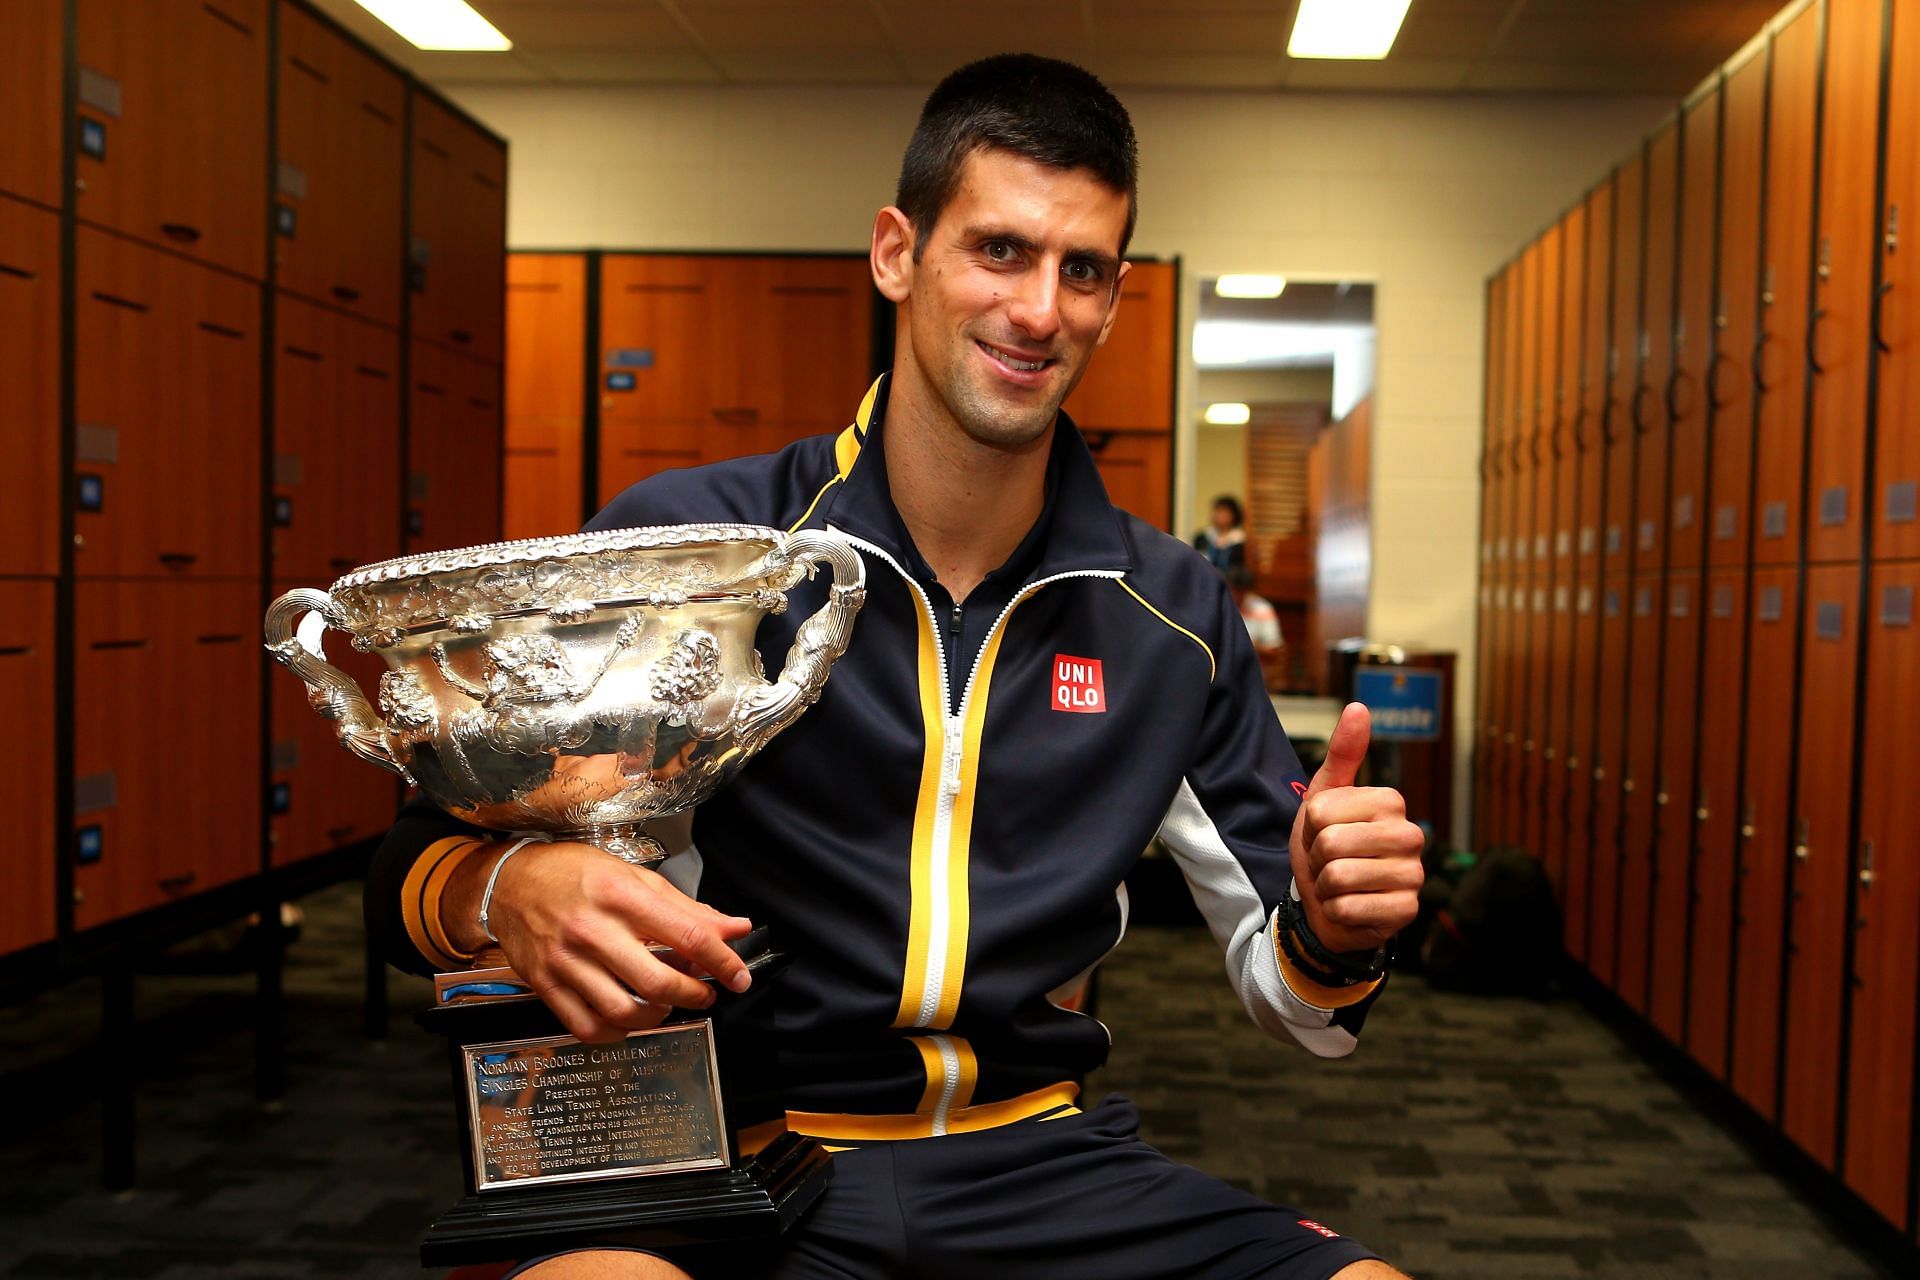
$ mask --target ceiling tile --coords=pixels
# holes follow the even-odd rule
[[[527,52],[523,59],[555,82],[569,84],[665,84],[718,83],[722,76],[706,57],[690,48],[654,50],[642,48],[560,48]]]

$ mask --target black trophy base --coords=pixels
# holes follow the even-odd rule
[[[756,1155],[739,1159],[729,1168],[493,1191],[464,1198],[433,1223],[420,1245],[422,1267],[446,1267],[532,1258],[582,1247],[623,1245],[657,1247],[777,1237],[820,1196],[831,1173],[829,1153],[817,1139],[786,1132]]]

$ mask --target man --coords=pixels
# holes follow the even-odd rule
[[[795,962],[729,1025],[729,1063],[766,1063],[766,1080],[733,1099],[760,1138],[789,1127],[843,1146],[824,1197],[777,1246],[723,1258],[675,1257],[693,1275],[908,1276],[1397,1276],[1352,1241],[1174,1163],[1139,1141],[1130,1103],[1079,1099],[1077,1081],[1106,1058],[1106,1028],[1063,1004],[1125,930],[1125,873],[1156,832],[1175,851],[1255,1022],[1324,1056],[1347,1053],[1384,976],[1384,943],[1415,915],[1420,842],[1396,793],[1350,786],[1367,744],[1365,709],[1348,707],[1323,770],[1308,785],[1266,700],[1244,628],[1223,583],[1190,548],[1111,507],[1086,448],[1059,408],[1113,325],[1134,217],[1136,156],[1127,113],[1096,79],[1067,63],[1008,55],[956,71],[930,98],[905,158],[897,204],[877,214],[870,251],[875,284],[897,307],[895,360],[846,431],[770,455],[657,476],[620,495],[593,527],[722,520],[841,530],[867,560],[869,598],[822,699],[694,817],[689,849],[666,865],[676,884],[579,844],[532,845],[501,865],[508,845],[416,804],[384,843],[368,897],[370,922],[402,962],[453,965],[486,941],[476,918],[487,877],[499,868],[489,919],[507,956],[579,1039],[605,1040],[658,1022],[668,1005],[705,1006],[709,990],[646,951],[658,939],[735,991],[749,982],[723,941],[770,922]],[[526,1267],[536,1280],[685,1274],[666,1261],[631,1252],[585,1251]],[[781,654],[812,602],[801,598],[759,632],[762,653]]]

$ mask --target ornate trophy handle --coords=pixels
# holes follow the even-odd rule
[[[346,631],[346,621],[337,604],[323,591],[303,587],[280,596],[269,609],[265,621],[266,648],[271,656],[305,683],[312,708],[333,723],[338,740],[354,756],[382,767],[413,783],[408,770],[395,758],[388,744],[387,725],[374,711],[355,680],[325,660],[321,639],[327,626]]]
[[[751,691],[741,700],[734,724],[741,744],[750,750],[782,730],[819,697],[830,668],[846,650],[853,621],[865,599],[865,569],[860,556],[845,539],[835,534],[810,530],[788,536],[767,558],[769,568],[778,568],[783,562],[806,568],[806,578],[821,561],[831,568],[834,578],[827,603],[799,627],[778,679]]]

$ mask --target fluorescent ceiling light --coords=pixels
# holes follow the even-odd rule
[[[1250,421],[1250,406],[1244,403],[1221,402],[1208,405],[1203,414],[1203,421],[1210,425],[1231,426],[1244,425]]]
[[[1302,0],[1287,49],[1290,57],[1308,59],[1384,59],[1391,49],[1412,0]]]
[[[1274,275],[1228,274],[1217,278],[1214,288],[1216,296],[1227,298],[1256,299],[1272,299],[1281,296],[1288,281],[1283,277]]]
[[[512,42],[464,0],[356,0],[362,7],[402,37],[422,50],[500,52],[512,49]]]

